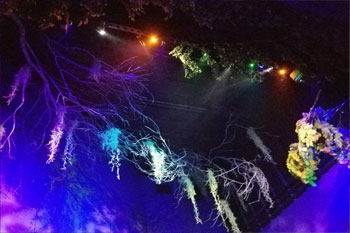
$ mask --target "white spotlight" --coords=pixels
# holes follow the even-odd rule
[[[106,35],[107,34],[105,30],[104,29],[100,29],[96,31],[102,36]]]
[[[263,74],[270,72],[273,68],[274,67],[270,67],[266,69],[258,73]]]

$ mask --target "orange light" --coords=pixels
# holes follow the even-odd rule
[[[150,39],[150,42],[154,44],[155,43],[157,43],[158,39],[156,36],[152,36]]]
[[[283,76],[284,75],[286,74],[286,70],[284,69],[280,69],[278,72],[279,74]]]

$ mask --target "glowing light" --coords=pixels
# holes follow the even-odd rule
[[[154,44],[158,42],[158,38],[155,36],[151,36],[150,40],[151,41],[149,42]]]
[[[255,67],[255,63],[251,62],[249,65],[250,68],[254,68]]]
[[[270,67],[268,68],[263,70],[258,73],[260,74],[264,74],[270,72],[273,68],[274,67]]]
[[[265,70],[263,71],[267,72],[270,72],[273,68],[274,67],[270,67]]]
[[[281,69],[277,72],[281,75],[284,76],[286,73],[286,69]]]
[[[303,76],[303,75],[300,71],[296,69],[297,70],[295,70],[290,74],[290,78],[297,82],[301,82],[303,80],[301,80]]]
[[[208,55],[209,54],[205,53],[204,52],[203,57],[207,57]]]
[[[107,33],[104,29],[100,29],[96,31],[102,36],[106,35]]]

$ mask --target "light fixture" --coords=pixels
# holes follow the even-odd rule
[[[272,68],[274,67],[268,67],[270,68],[263,69],[257,73],[261,74],[264,74],[269,72],[274,69]],[[260,70],[260,65],[259,68]]]
[[[154,44],[158,42],[158,38],[155,36],[151,36],[149,42],[150,40],[150,43]]]
[[[303,74],[298,70],[297,69],[293,70],[290,74],[290,78],[296,82],[302,82],[302,80]]]
[[[278,73],[282,76],[284,76],[286,73],[287,72],[286,69],[279,69]]]
[[[97,32],[102,36],[104,36],[108,33],[103,29],[98,29]]]
[[[274,67],[270,67],[266,69],[265,68],[264,72],[269,72],[274,69],[272,68]]]

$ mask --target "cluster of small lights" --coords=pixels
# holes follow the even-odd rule
[[[289,77],[290,78],[294,81],[299,83],[304,81],[302,80],[303,74],[297,69],[290,69],[290,67],[281,67],[276,70],[276,74],[280,76],[281,77],[285,78]],[[274,67],[266,67],[260,63],[258,63],[253,61],[249,63],[248,66],[250,70],[257,70],[259,74],[262,74],[267,73],[274,69]]]
[[[290,69],[287,67],[282,67],[277,70],[277,74],[282,77],[290,77],[293,81],[297,82],[301,82],[303,81],[302,79],[303,75],[299,70],[295,69],[291,72],[287,71]],[[273,69],[275,68],[271,67],[268,68],[263,65],[259,63],[254,62],[250,62],[248,65],[249,69],[253,70],[257,69],[259,72],[261,74],[269,72]]]
[[[248,67],[253,70],[254,69],[256,69],[257,68],[260,74],[263,74],[269,72],[274,68],[272,67],[267,67],[263,65],[260,63],[259,63],[252,62],[248,64]]]

